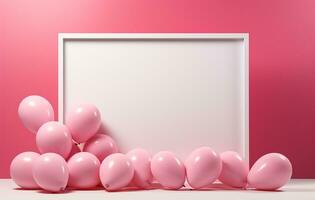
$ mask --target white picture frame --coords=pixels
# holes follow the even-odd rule
[[[66,109],[79,101],[90,101],[100,107],[103,118],[106,117],[106,123],[113,124],[114,134],[112,135],[118,142],[123,152],[135,147],[143,147],[154,153],[160,150],[171,150],[178,154],[183,159],[192,150],[200,145],[209,145],[219,152],[226,150],[238,151],[248,162],[249,151],[249,33],[243,33],[117,33],[58,33],[58,120],[64,122]],[[177,87],[186,102],[177,104],[179,100],[176,96],[157,100],[159,96],[153,91],[160,88],[165,96],[172,96]],[[132,89],[135,96],[132,101],[140,100],[142,101],[130,103],[133,108],[139,105],[139,108],[133,109],[128,108],[128,101],[116,102],[126,98],[128,89]],[[132,119],[129,123],[125,116],[120,116],[119,109],[120,104],[124,110],[130,113]],[[176,132],[176,123],[186,126],[190,120],[196,123],[183,128],[182,132]],[[165,77],[166,84],[157,85],[158,78],[154,74]],[[208,117],[220,124],[211,126],[204,122]],[[158,134],[155,130],[160,131],[164,129],[156,126],[159,119],[165,128],[165,132]],[[140,87],[154,98],[150,99],[136,89]],[[116,82],[123,69],[127,70],[130,76],[124,74],[122,79]],[[195,129],[203,134],[194,133],[188,134],[184,130]],[[174,105],[168,112],[160,104],[167,105]],[[149,74],[155,69],[159,69],[148,77],[141,70]],[[165,68],[170,67],[169,78],[166,74]],[[114,85],[117,89],[102,86],[109,84]],[[139,127],[141,120],[143,121],[143,134]],[[226,132],[232,132],[234,126],[238,136]],[[148,101],[152,101],[155,105],[150,107]],[[100,102],[111,104],[104,107]],[[190,92],[184,90],[188,87],[192,87]],[[210,105],[199,99],[206,99]],[[177,122],[176,116],[183,117]],[[186,84],[186,79],[194,84]],[[89,67],[94,69],[87,70],[84,65]],[[152,133],[148,131],[151,123]],[[126,79],[133,77],[130,83]],[[204,88],[196,92],[196,88]],[[121,132],[127,132],[133,130],[129,133],[121,134]],[[207,144],[207,138],[212,139]],[[161,67],[156,66],[160,61]],[[173,111],[180,114],[175,116]],[[174,123],[167,124],[173,119]],[[170,142],[165,138],[171,137]],[[95,85],[91,84],[95,78]],[[153,112],[157,115],[144,112]],[[212,104],[218,104],[218,108]],[[209,135],[205,134],[209,129]],[[95,90],[100,91],[97,95]],[[133,69],[128,68],[129,64]],[[214,139],[220,142],[215,143]],[[169,62],[171,66],[166,66]],[[122,91],[120,95],[116,93]],[[108,96],[113,99],[108,100]],[[159,140],[160,135],[163,139]]]

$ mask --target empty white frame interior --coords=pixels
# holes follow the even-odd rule
[[[169,150],[175,152],[183,158],[194,149],[202,145],[210,146],[218,152],[233,150],[248,158],[248,34],[97,34],[71,33],[69,34],[59,34],[59,120],[64,121],[65,113],[73,106],[81,103],[88,102],[95,104],[101,111],[103,125],[100,131],[111,135],[117,142],[122,152],[140,147],[155,153],[162,150]]]

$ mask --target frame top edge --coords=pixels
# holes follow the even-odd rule
[[[249,33],[58,33],[58,38],[61,39],[107,39],[105,38],[112,39],[118,38],[134,39],[138,39],[136,38],[142,39],[149,38],[147,39],[153,38],[151,39],[157,38],[174,39],[179,38],[186,39],[184,38],[191,39],[213,39],[246,39],[249,37]]]

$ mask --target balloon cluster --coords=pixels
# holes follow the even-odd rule
[[[101,123],[101,116],[99,111],[94,105],[88,104],[79,105],[67,114],[65,125],[59,122],[54,121],[54,112],[49,102],[41,96],[28,96],[20,103],[18,113],[25,127],[30,131],[36,134],[36,143],[40,154],[33,152],[25,152],[18,155],[13,159],[10,168],[11,177],[21,188],[34,189],[40,188],[52,192],[62,192],[67,187],[78,189],[88,189],[96,187],[100,184],[108,191],[116,191],[131,186],[143,189],[151,189],[153,183],[157,182],[165,189],[179,189],[187,184],[193,189],[208,188],[216,179],[229,186],[237,188],[253,188],[261,190],[274,190],[284,186],[291,177],[292,169],[290,161],[284,156],[278,153],[267,154],[258,159],[249,171],[247,164],[237,152],[229,151],[218,154],[209,147],[200,147],[189,154],[184,163],[173,152],[165,151],[159,152],[152,157],[146,150],[139,148],[132,150],[125,154],[119,153],[116,143],[110,136],[97,133]],[[83,151],[77,146],[84,142]]]

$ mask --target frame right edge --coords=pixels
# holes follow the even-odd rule
[[[244,111],[245,116],[244,131],[244,149],[243,149],[245,154],[244,156],[247,163],[250,164],[249,151],[249,33],[244,33],[243,37],[244,43],[244,73],[245,77],[244,78],[244,86],[245,106]]]

